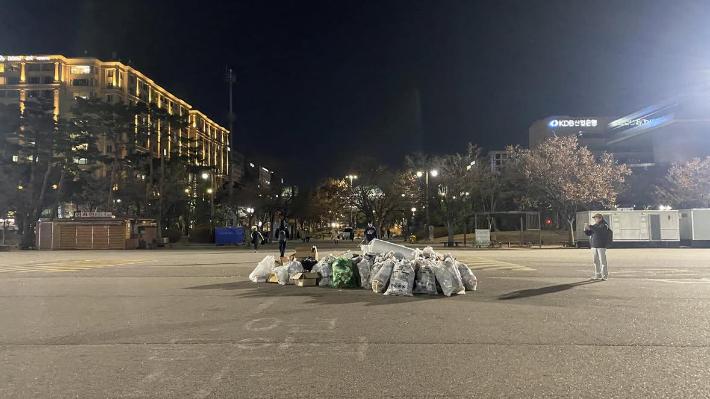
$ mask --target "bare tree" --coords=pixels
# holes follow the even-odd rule
[[[666,174],[663,184],[658,188],[657,192],[659,198],[677,207],[710,206],[710,157],[703,159],[696,158],[684,164],[673,164]]]
[[[610,154],[604,152],[596,158],[586,147],[579,147],[576,136],[552,137],[535,149],[524,151],[521,157],[523,171],[529,182],[530,193],[541,201],[549,204],[558,211],[559,215],[567,221],[570,229],[570,240],[574,242],[574,222],[578,210],[597,206],[610,207],[615,204],[617,190],[631,172],[626,165],[618,165]]]

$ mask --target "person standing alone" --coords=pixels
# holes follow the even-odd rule
[[[286,229],[282,227],[279,231],[278,236],[280,255],[281,258],[283,258],[285,253],[288,235]]]
[[[258,252],[258,245],[263,241],[263,237],[259,231],[258,232],[256,226],[253,226],[252,229],[251,237],[251,241],[253,244],[255,253],[256,252]]]
[[[609,243],[609,238],[611,231],[608,226],[602,215],[598,213],[593,216],[595,222],[592,226],[585,222],[584,229],[585,234],[590,237],[590,246],[593,252],[593,257],[595,268],[595,274],[592,278],[592,280],[601,280],[606,281],[608,278],[608,266],[606,254],[606,249]]]
[[[368,225],[364,232],[365,234],[366,243],[369,244],[373,239],[377,238],[377,231],[374,226],[372,222],[368,222]]]

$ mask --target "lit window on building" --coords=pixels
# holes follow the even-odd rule
[[[91,79],[72,79],[71,82],[71,86],[90,86],[91,84]]]
[[[19,161],[19,156],[15,155],[13,156],[12,157],[12,161],[16,163]]]
[[[6,81],[5,77],[1,77],[0,75],[0,84],[5,84],[6,82]]]
[[[91,67],[89,66],[71,66],[70,69],[70,73],[73,74],[90,74],[91,72]]]

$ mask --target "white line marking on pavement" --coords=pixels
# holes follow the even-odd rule
[[[360,345],[357,352],[357,356],[359,361],[365,361],[367,353],[369,347],[367,339],[367,337],[361,336],[359,337]]]
[[[276,318],[261,318],[252,320],[245,324],[244,329],[251,331],[265,331],[270,330],[277,327],[281,322],[281,320]],[[254,326],[257,324],[264,323],[264,321],[268,321],[271,323],[261,326]]]
[[[277,298],[271,298],[261,303],[257,306],[254,309],[253,314],[257,314],[262,312],[276,302]]]

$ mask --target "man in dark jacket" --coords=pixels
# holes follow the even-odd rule
[[[377,231],[373,225],[370,221],[364,232],[365,233],[366,243],[369,244],[373,239],[377,238]]]
[[[608,267],[606,255],[606,250],[608,243],[609,227],[601,214],[597,214],[593,217],[596,224],[590,225],[585,222],[584,229],[585,234],[590,237],[590,247],[592,248],[595,267],[595,274],[592,278],[592,280],[601,280],[606,281],[608,278]]]
[[[279,248],[280,252],[280,256],[283,258],[285,253],[287,242],[288,234],[286,228],[281,228],[278,233]]]

